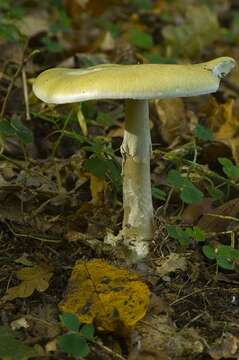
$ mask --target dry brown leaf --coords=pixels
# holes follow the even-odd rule
[[[97,177],[91,174],[90,175],[90,187],[92,199],[92,202],[94,206],[103,206],[104,202],[104,193],[106,186],[105,180],[103,178]]]
[[[156,109],[159,115],[161,123],[161,133],[164,140],[166,142],[169,144],[173,143],[177,137],[184,135],[190,132],[189,124],[186,113],[184,104],[181,98],[175,98],[177,99],[156,100],[155,103]]]
[[[147,286],[139,280],[139,276],[135,273],[130,273],[126,270],[110,265],[103,260],[99,259],[95,259],[87,262],[80,261],[76,263],[69,281],[68,289],[66,299],[59,305],[62,311],[76,314],[82,322],[89,323],[94,322],[99,330],[114,331],[121,331],[132,327],[141,319],[145,316],[149,303],[150,292]]]
[[[50,19],[49,15],[46,10],[39,10],[39,8],[36,12],[35,9],[33,12],[28,14],[25,16],[16,24],[22,34],[26,35],[28,37],[32,37],[40,33],[48,31],[50,23]]]
[[[46,290],[49,286],[49,281],[53,275],[53,267],[46,265],[39,265],[32,267],[22,268],[16,272],[16,277],[22,282],[18,285],[8,289],[7,293],[2,300],[7,301],[12,300],[19,297],[24,298],[31,296],[35,290],[42,292]]]
[[[111,33],[107,31],[101,36],[100,37],[97,42],[96,47],[100,48],[100,50],[105,51],[112,51],[114,50],[116,45],[115,40]]]
[[[225,231],[231,226],[235,223],[234,222],[232,218],[236,217],[239,212],[239,197],[234,199],[233,199],[218,207],[207,213],[202,217],[198,223],[198,226],[206,232],[220,232]],[[238,226],[238,221],[237,224]]]
[[[195,223],[199,218],[200,217],[204,214],[211,211],[212,210],[212,206],[213,200],[210,198],[206,198],[206,197],[199,203],[195,204],[191,204],[186,207],[182,215],[183,224],[187,225],[191,225]]]
[[[212,96],[207,105],[204,109],[205,113],[206,113],[209,127],[213,130],[215,139],[223,142],[231,147],[233,156],[237,164],[239,164],[239,138],[238,134],[239,130],[239,123],[238,118],[234,112],[233,108],[234,104],[234,99],[229,99],[223,104],[219,104]]]
[[[220,30],[216,14],[205,5],[193,5],[189,6],[186,6],[185,18],[183,24],[177,24],[173,26],[169,25],[164,27],[162,33],[164,37],[166,43],[169,56],[176,56],[180,55],[188,57],[196,56],[200,53],[215,40],[220,36]]]
[[[156,273],[160,276],[162,277],[172,272],[175,272],[179,270],[184,271],[186,270],[187,266],[187,261],[185,256],[181,254],[173,253],[169,253],[171,254],[167,256],[155,261],[156,269]]]
[[[231,359],[239,359],[239,337],[237,337],[229,333],[225,333],[221,338],[216,340],[214,344],[211,347],[209,351],[210,356],[215,360],[226,359],[230,358]]]
[[[167,315],[162,315],[158,316],[153,316],[147,321],[142,321],[136,326],[136,330],[132,334],[132,338],[131,340],[134,345],[136,337],[138,340],[136,349],[133,345],[132,347],[129,358],[130,360],[147,359],[159,360],[157,359],[173,360],[183,356],[195,354],[203,352],[204,348],[203,342],[196,330],[192,328],[186,328],[178,331],[175,325]],[[151,355],[151,358],[146,356]]]

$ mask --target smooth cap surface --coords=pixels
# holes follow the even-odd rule
[[[236,65],[235,60],[229,57],[222,57],[204,63],[191,65],[146,64],[132,65],[117,65],[109,64],[99,65],[83,69],[54,68],[43,72],[36,79],[33,86],[33,90],[36,96],[44,102],[58,104],[77,102],[89,100],[104,99],[151,99],[192,96],[211,93],[217,91],[221,78],[229,73]]]

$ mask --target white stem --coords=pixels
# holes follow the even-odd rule
[[[125,242],[130,249],[132,249],[138,258],[143,257],[148,253],[149,241],[153,236],[153,212],[150,173],[151,141],[149,121],[148,100],[126,100],[126,113],[125,130],[123,142],[121,146],[121,151],[123,158],[123,200],[124,212],[123,231]]]

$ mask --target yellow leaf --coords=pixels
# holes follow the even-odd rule
[[[18,270],[16,273],[17,278],[22,281],[19,285],[8,289],[7,293],[3,298],[5,301],[12,300],[18,297],[25,298],[31,296],[35,290],[42,292],[47,289],[49,285],[49,281],[53,275],[53,270],[51,266],[45,265],[38,265],[34,267],[29,267]]]
[[[90,323],[94,321],[99,330],[114,331],[126,329],[134,326],[139,320],[143,318],[146,313],[149,303],[150,292],[147,286],[141,281],[136,273],[130,273],[125,269],[121,269],[111,265],[100,259],[96,259],[86,262],[77,262],[73,270],[69,283],[66,299],[59,305],[62,311],[76,314],[81,322]]]
[[[234,101],[233,99],[228,99],[224,104],[220,104],[212,97],[211,97],[205,109],[208,121],[209,126],[214,132],[215,139],[223,142],[231,147],[233,156],[236,163],[239,164],[239,125],[238,118],[233,111]]]
[[[169,25],[164,27],[162,32],[167,46],[167,51],[169,56],[179,56],[190,57],[199,55],[203,50],[214,42],[220,35],[220,28],[218,22],[217,17],[214,12],[210,10],[207,6],[203,5],[192,5],[186,7],[185,18],[184,23],[179,25],[177,24],[174,26]]]
[[[156,100],[155,103],[156,110],[160,118],[161,123],[161,127],[160,131],[165,142],[172,144],[178,138],[182,136],[182,134],[186,135],[190,133],[190,129],[186,111],[183,100],[180,98],[175,98],[177,99],[172,99]]]
[[[80,106],[78,106],[77,116],[78,122],[84,136],[87,136],[88,135],[88,131],[87,124],[86,120]]]
[[[104,203],[104,196],[105,184],[106,186],[105,180],[99,177],[97,177],[91,174],[90,177],[90,188],[91,192],[92,200],[93,205],[98,206],[102,206]]]

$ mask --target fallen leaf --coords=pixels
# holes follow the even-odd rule
[[[57,343],[56,339],[50,341],[45,345],[45,349],[47,353],[54,352],[58,351],[57,350]]]
[[[100,49],[103,51],[112,51],[115,49],[116,43],[115,45],[115,40],[112,35],[109,31],[107,31],[100,40]]]
[[[203,200],[199,203],[195,204],[191,204],[187,206],[183,212],[182,216],[183,224],[187,225],[191,225],[195,223],[202,215],[208,212],[212,209],[212,204],[213,200],[210,198],[203,198]]]
[[[223,359],[229,359],[227,358],[234,359],[238,359],[239,357],[239,338],[229,333],[224,333],[223,336],[216,340],[214,344],[210,347],[209,353],[212,358],[216,360]]]
[[[49,286],[49,281],[53,275],[53,268],[47,265],[39,265],[32,267],[22,268],[16,272],[16,277],[22,282],[18,285],[8,289],[7,294],[3,298],[4,301],[12,300],[18,297],[25,298],[31,296],[35,290],[40,292],[44,292]]]
[[[220,104],[212,97],[210,97],[209,101],[204,109],[207,119],[209,127],[213,130],[215,139],[222,142],[231,147],[233,156],[236,163],[239,164],[239,139],[238,132],[239,128],[238,117],[234,111],[234,99],[228,99],[224,104]]]
[[[29,327],[30,326],[27,321],[26,318],[22,317],[18,319],[17,319],[13,321],[12,321],[10,325],[12,330],[17,330],[22,328],[26,328],[25,329]]]
[[[90,174],[90,187],[92,199],[92,202],[94,206],[102,206],[104,203],[104,191],[106,187],[106,184],[104,178],[101,178]]]
[[[225,231],[229,228],[228,227],[232,226],[234,222],[233,217],[236,217],[239,212],[239,197],[234,199],[233,199],[218,207],[214,209],[208,213],[204,214],[198,223],[197,226],[206,232],[220,232]],[[237,224],[238,226],[238,221]]]
[[[166,143],[170,144],[175,141],[175,139],[183,134],[185,135],[190,133],[189,123],[187,117],[184,104],[182,98],[177,98],[175,99],[156,100],[155,103],[156,109],[160,119],[161,125],[160,131],[163,138]]]
[[[190,57],[199,55],[204,49],[213,43],[220,35],[220,29],[217,18],[216,14],[205,5],[186,6],[185,18],[184,21],[181,25],[169,25],[164,27],[162,33],[168,48],[168,54],[172,56],[177,56],[181,55],[185,57]]]
[[[187,261],[184,255],[175,253],[169,253],[171,254],[167,256],[155,261],[156,269],[157,274],[162,277],[172,272],[175,272],[181,270],[181,271],[185,271],[187,267]]]
[[[64,312],[73,313],[79,317],[79,320],[85,323],[90,323],[94,322],[99,330],[114,331],[120,331],[121,334],[123,329],[127,329],[132,327],[141,319],[145,316],[149,303],[150,292],[147,286],[143,282],[139,280],[139,276],[135,273],[130,273],[126,270],[110,265],[103,260],[99,259],[95,259],[87,262],[80,261],[76,263],[70,278],[66,298],[60,305],[60,309]]]
[[[39,10],[35,11],[34,11],[25,16],[19,21],[17,22],[17,26],[21,32],[23,34],[27,36],[28,37],[32,37],[40,33],[48,31],[50,23],[50,19],[49,15],[46,10]]]
[[[179,330],[167,315],[162,315],[158,316],[154,315],[149,320],[140,322],[136,327],[135,331],[132,334],[131,343],[132,341],[132,347],[130,353],[129,360],[146,359],[148,354],[152,355],[149,359],[159,360],[157,359],[173,360],[178,358],[182,359],[189,355],[202,353],[204,349],[203,341],[195,329],[191,328],[187,328]],[[134,347],[135,339],[138,339],[137,344],[137,348]]]

